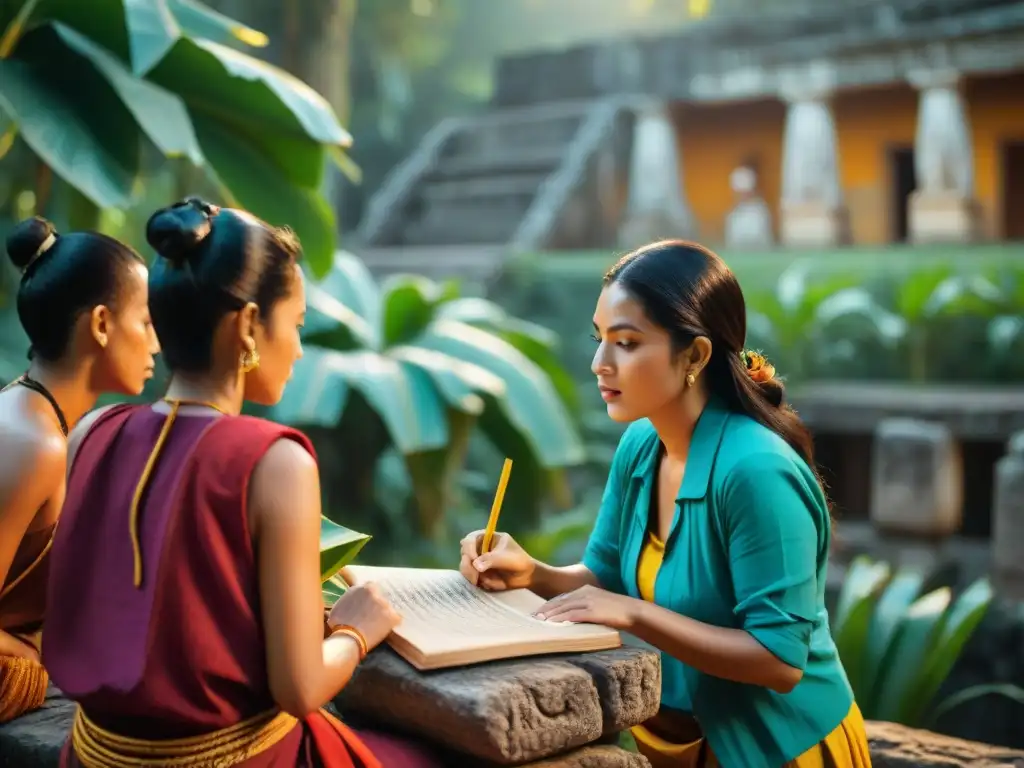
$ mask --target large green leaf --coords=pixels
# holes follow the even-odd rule
[[[317,189],[297,186],[263,155],[259,147],[246,141],[243,136],[230,132],[227,127],[200,115],[194,115],[194,123],[202,149],[215,174],[234,200],[259,217],[276,226],[289,226],[297,233],[301,241],[305,258],[314,274],[323,274],[330,266],[335,244],[335,228],[333,212]]]
[[[435,350],[466,361],[492,372],[505,382],[506,392],[497,402],[503,409],[508,420],[532,447],[534,454],[544,467],[560,467],[578,464],[584,460],[584,451],[567,411],[544,372],[508,343],[492,334],[465,324],[448,320],[440,320],[433,323],[414,343],[418,346]]]
[[[218,12],[195,0],[167,0],[168,6],[182,30],[190,36],[222,43],[238,41],[253,47],[265,47],[269,42],[266,35],[238,21]]]
[[[1008,298],[993,282],[981,275],[949,276],[936,286],[922,309],[924,316],[929,318],[941,315],[972,314],[984,316],[993,316],[1001,310],[1008,308]]]
[[[73,95],[74,88],[67,80],[74,72],[55,79],[22,61],[10,59],[0,62],[0,110],[18,125],[20,135],[34,152],[59,175],[101,207],[124,208],[130,203],[132,186],[138,170],[138,152],[137,131],[133,123],[119,120],[118,110],[127,113],[111,91],[108,97],[100,90],[87,94],[87,80],[79,84],[79,98]]]
[[[866,716],[870,718],[915,725],[904,717],[917,695],[928,652],[939,636],[945,612],[951,602],[951,591],[944,586],[918,599],[906,613],[894,640],[888,661],[888,669],[883,691],[879,697],[876,710]]]
[[[423,276],[403,274],[397,274],[387,277],[381,289],[381,347],[385,348],[410,341],[425,329],[432,319],[439,304],[449,298],[445,287]]]
[[[577,383],[562,363],[559,354],[559,338],[554,332],[544,326],[511,316],[495,303],[479,298],[461,298],[446,302],[437,308],[437,318],[457,320],[489,331],[499,336],[517,349],[545,373],[571,414],[577,417],[580,413],[580,407]]]
[[[964,647],[984,616],[994,597],[990,582],[984,578],[976,581],[962,593],[945,616],[940,632],[924,657],[923,670],[913,695],[906,700],[901,722],[920,723],[936,695],[962,653]]]
[[[141,76],[166,54],[180,35],[180,29],[163,0],[40,0],[32,16],[32,22],[59,21],[75,29],[128,64],[134,73]],[[8,0],[4,7],[9,7],[13,4]],[[14,0],[14,4],[20,4],[19,0]]]
[[[376,282],[368,269],[362,261],[352,253],[338,249],[333,255],[329,270],[318,283],[319,287],[364,319],[374,335],[374,348],[379,349],[379,335],[381,294]]]
[[[876,603],[890,576],[890,569],[887,564],[872,562],[868,557],[859,557],[850,562],[840,593],[832,625],[832,634],[845,670],[855,692],[867,692],[868,686],[865,682],[865,652],[871,619]]]
[[[306,84],[277,68],[216,43],[180,38],[169,52],[149,74],[151,80],[182,97],[194,117],[201,115],[226,127],[230,135],[258,148],[265,164],[276,166],[285,178],[303,187],[317,190],[321,183],[326,161],[324,145],[349,146],[352,139],[341,126],[329,104]]]
[[[915,569],[903,568],[894,575],[879,598],[871,618],[865,647],[862,683],[866,690],[856,692],[858,700],[865,711],[874,711],[876,702],[885,692],[892,642],[899,630],[908,609],[919,595],[924,579],[924,574]]]
[[[899,314],[911,324],[920,321],[925,314],[925,309],[936,288],[952,275],[952,269],[946,265],[926,269],[916,270],[906,277],[899,287],[896,303],[896,307]]]
[[[451,408],[476,417],[483,412],[484,406],[483,396],[502,397],[506,391],[505,383],[496,375],[478,366],[436,351],[413,346],[392,347],[387,353],[389,357],[420,369],[429,375],[437,389]]]
[[[302,338],[309,343],[322,347],[338,351],[349,351],[374,348],[375,335],[373,330],[363,318],[318,285],[309,283],[306,288],[307,314]]]
[[[370,536],[350,530],[333,522],[321,515],[320,554],[320,561],[321,581],[326,582],[352,561],[369,540]]]
[[[137,78],[114,56],[78,32],[60,23],[55,23],[33,34],[47,36],[43,46],[51,52],[56,46],[65,45],[85,59],[84,65],[94,67],[107,81],[133,116],[142,130],[166,157],[186,157],[198,166],[204,161],[187,109],[178,97],[144,80]]]
[[[444,404],[429,375],[419,368],[371,351],[341,353],[310,346],[295,366],[293,376],[280,402],[272,410],[272,418],[283,423],[334,427],[338,424],[346,405],[350,388],[357,390],[380,416],[397,448],[404,454],[440,448],[447,444],[448,432]]]

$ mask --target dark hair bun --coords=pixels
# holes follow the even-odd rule
[[[757,383],[757,387],[761,393],[770,404],[776,408],[781,407],[784,401],[785,389],[784,384],[775,377],[766,381]]]
[[[6,250],[13,264],[20,270],[25,270],[37,256],[42,255],[40,251],[52,235],[56,239],[57,231],[53,224],[42,217],[35,216],[17,224],[6,240]]]
[[[190,198],[167,208],[161,209],[152,215],[147,223],[146,232],[147,241],[156,250],[158,254],[179,268],[184,266],[195,249],[210,233],[212,227],[211,216],[216,212],[215,208],[196,198]]]

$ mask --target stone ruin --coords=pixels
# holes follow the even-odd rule
[[[445,764],[457,768],[495,768],[499,766],[533,766],[537,768],[650,768],[646,758],[616,746],[619,732],[653,715],[658,706],[661,672],[658,654],[646,649],[626,647],[612,651],[511,660],[458,669],[418,673],[387,647],[375,650],[332,706],[352,725],[371,725],[380,729],[392,729],[446,748]],[[875,768],[998,768],[1024,765],[1024,752],[946,737],[889,723],[868,723],[872,759]],[[59,765],[59,755],[73,719],[74,705],[52,687],[43,708],[0,727],[0,768],[47,768]]]

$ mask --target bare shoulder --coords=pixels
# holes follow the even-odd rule
[[[311,493],[319,494],[319,480],[317,462],[305,447],[296,440],[284,436],[273,442],[254,467],[249,490],[252,508],[260,518],[267,514],[282,515],[290,513],[300,514],[306,507],[301,501]]]
[[[7,509],[17,507],[33,514],[62,484],[67,460],[67,443],[63,437],[28,425],[15,425],[8,423],[0,425],[0,502],[0,513]]]
[[[62,436],[40,428],[30,422],[20,422],[12,420],[4,420],[0,425],[0,456],[0,475],[19,474],[31,471],[40,471],[58,469],[62,472],[67,458],[68,443]]]

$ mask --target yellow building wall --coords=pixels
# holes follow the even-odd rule
[[[892,241],[894,224],[892,215],[895,205],[890,157],[890,149],[913,146],[916,127],[917,94],[910,86],[897,85],[888,87],[846,91],[836,94],[832,102],[837,134],[840,180],[849,213],[852,239],[855,244],[883,244]]]
[[[1012,141],[1024,141],[1024,73],[1017,73],[968,80],[965,89],[974,147],[975,181],[976,196],[982,210],[983,232],[988,238],[997,239],[1003,237],[1002,216],[1002,196],[1003,187],[1002,148],[1004,143]]]
[[[686,198],[697,221],[699,238],[706,243],[714,245],[724,242],[725,219],[735,202],[730,185],[730,175],[741,164],[753,160],[757,164],[761,194],[771,209],[774,228],[777,233],[777,218],[781,184],[781,156],[785,106],[776,99],[738,104],[720,105],[683,104],[674,107],[673,116],[676,125],[680,166]]]
[[[680,168],[685,194],[698,224],[700,240],[719,245],[724,239],[725,219],[735,202],[729,181],[733,169],[753,159],[759,170],[760,192],[771,209],[775,232],[778,228],[785,104],[776,99],[725,105],[677,104],[671,112],[676,126]],[[918,109],[918,92],[905,83],[890,86],[844,91],[835,95],[832,102],[837,132],[840,180],[848,209],[853,243],[867,245],[890,243],[895,233],[894,215],[896,207],[891,150],[913,147]],[[985,237],[1001,237],[1002,175],[1001,149],[1004,141],[1024,141],[1024,72],[970,80],[965,89],[974,144],[976,197],[982,208]]]

